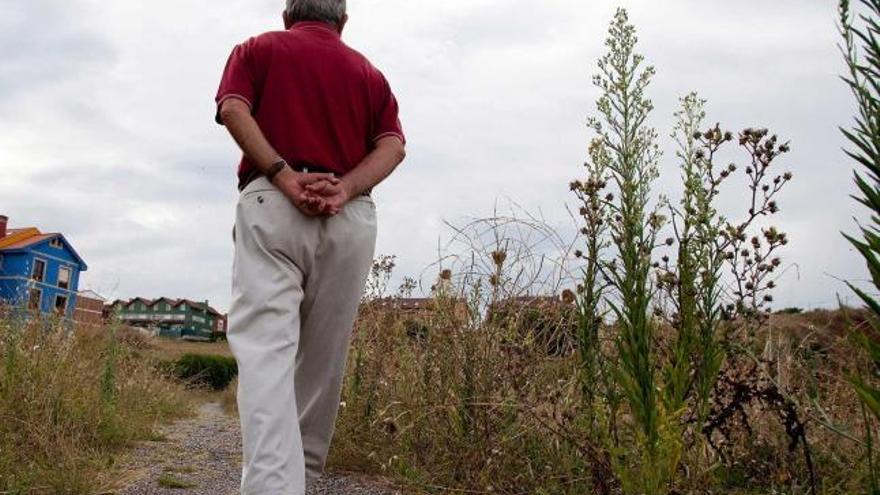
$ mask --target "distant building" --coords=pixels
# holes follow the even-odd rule
[[[105,299],[93,291],[92,290],[81,291],[77,296],[75,308],[73,316],[74,321],[81,324],[96,326],[103,325],[105,320],[104,313]]]
[[[0,301],[11,306],[25,306],[32,310],[47,314],[58,314],[65,317],[72,317],[77,303],[77,292],[80,272],[87,270],[87,265],[61,233],[43,233],[35,227],[7,229],[8,217],[0,215]]]
[[[126,301],[118,300],[107,306],[105,313],[116,317],[125,325],[149,330],[162,337],[198,340],[210,340],[226,333],[227,317],[211,307],[207,301],[202,303],[184,299],[161,298],[157,299],[134,298]]]

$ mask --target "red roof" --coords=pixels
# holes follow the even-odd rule
[[[0,239],[0,251],[14,251],[23,250],[49,240],[57,238],[62,239],[67,249],[80,264],[82,270],[87,270],[87,265],[66,240],[62,234],[58,233],[44,233],[34,227],[26,227],[28,228],[8,229],[5,236]]]
[[[138,301],[144,302],[145,306],[151,307],[160,302],[168,302],[172,307],[177,307],[183,304],[186,304],[192,307],[205,310],[212,315],[222,317],[224,315],[209,305],[206,305],[205,302],[197,302],[187,299],[177,299],[162,297],[153,300],[140,297],[127,300],[115,300],[107,306],[114,306],[120,303],[126,307]]]
[[[41,234],[30,237],[27,238],[6,246],[4,246],[0,249],[7,250],[22,249],[52,238],[56,237],[60,234],[54,233],[48,234]]]

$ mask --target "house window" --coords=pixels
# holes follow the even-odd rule
[[[50,241],[50,245],[51,247],[60,249],[63,248],[63,244],[60,238],[56,237]]]
[[[68,267],[62,267],[59,269],[58,282],[58,287],[64,289],[69,289],[70,287],[71,273],[71,269]]]
[[[57,295],[55,299],[55,311],[60,314],[66,313],[68,304],[68,300],[67,296]]]
[[[32,275],[32,279],[38,282],[43,282],[45,278],[46,264],[45,260],[38,259],[34,260]]]
[[[39,289],[33,288],[29,290],[29,298],[28,305],[29,309],[34,310],[41,310],[41,305],[42,291]]]

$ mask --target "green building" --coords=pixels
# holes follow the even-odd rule
[[[211,307],[207,301],[202,303],[184,299],[161,298],[153,300],[142,298],[136,298],[126,301],[118,300],[107,306],[108,314],[117,318],[125,325],[146,329],[162,337],[195,340],[212,340],[226,333],[227,317]]]

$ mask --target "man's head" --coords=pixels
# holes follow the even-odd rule
[[[294,23],[302,21],[315,21],[324,22],[332,25],[341,33],[348,19],[346,11],[346,0],[287,0],[284,15],[285,28],[291,27]]]

